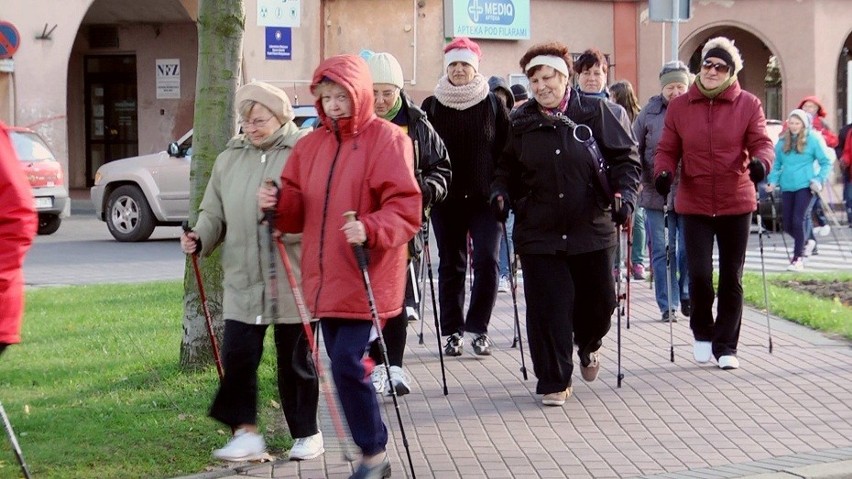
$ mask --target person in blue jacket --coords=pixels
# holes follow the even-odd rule
[[[809,235],[812,227],[811,212],[829,172],[831,163],[825,153],[824,139],[810,127],[811,118],[804,110],[794,109],[788,117],[787,128],[776,145],[776,159],[775,166],[768,177],[766,191],[771,193],[778,185],[782,192],[782,219],[784,230],[794,238],[794,251],[792,260],[787,269],[791,271],[802,271],[804,266],[803,258],[805,247],[805,240]],[[815,160],[819,165],[818,171],[814,167]]]

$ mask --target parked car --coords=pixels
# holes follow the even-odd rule
[[[54,233],[60,228],[62,217],[67,216],[67,209],[69,202],[69,196],[68,191],[64,184],[64,177],[61,163],[56,158],[42,137],[34,131],[26,128],[16,127],[11,127],[9,131],[13,146],[24,168],[33,191],[35,204],[38,215],[38,227],[37,231],[39,235],[49,235]]]
[[[190,170],[192,150],[192,129],[178,140],[168,145],[166,151],[117,160],[104,164],[97,170],[93,187],[89,190],[97,218],[106,222],[109,231],[116,240],[124,242],[146,241],[157,226],[178,226],[189,217],[190,183]],[[293,107],[296,114],[295,123],[303,128],[313,128],[318,121],[315,107],[311,105]]]

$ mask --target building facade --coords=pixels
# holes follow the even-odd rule
[[[198,44],[196,23],[199,0],[4,0],[0,20],[16,27],[21,43],[11,59],[0,60],[0,119],[16,125],[29,126],[41,132],[64,163],[70,188],[90,187],[96,170],[105,161],[159,151],[192,128]],[[477,39],[483,50],[480,72],[505,77],[511,82],[524,81],[517,60],[531,44],[551,40],[563,41],[576,53],[594,46],[608,55],[611,81],[626,79],[633,83],[643,104],[659,90],[657,74],[662,63],[672,58],[671,24],[652,21],[647,0],[245,0],[245,29],[242,81],[263,80],[285,89],[296,104],[314,103],[307,87],[314,67],[326,56],[365,49],[392,52],[402,64],[408,91],[418,102],[430,94],[442,73],[442,47],[452,32],[447,21],[451,14],[474,16],[484,10],[527,16],[527,34],[513,39]],[[805,95],[818,95],[830,113],[826,121],[835,129],[852,120],[852,96],[849,91],[852,38],[852,13],[847,0],[691,0],[690,18],[678,24],[677,57],[697,68],[697,55],[706,40],[720,34],[734,39],[743,54],[745,67],[739,76],[743,87],[763,99],[768,118],[783,118]]]

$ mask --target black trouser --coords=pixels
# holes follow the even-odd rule
[[[741,279],[750,230],[752,213],[721,216],[683,215],[684,221],[687,259],[690,277],[690,295],[692,302],[692,313],[690,317],[690,324],[695,340],[712,342],[713,355],[717,358],[724,355],[736,355],[743,309],[743,291]],[[716,295],[713,284],[713,252],[714,240],[718,246],[719,270],[717,315],[714,323],[712,307]]]
[[[221,355],[224,371],[224,377],[209,413],[212,418],[232,427],[242,424],[257,424],[257,371],[263,351],[264,338],[268,325],[254,325],[226,319]],[[309,344],[302,324],[276,324],[273,329],[277,355],[277,382],[283,412],[293,438],[301,438],[318,433],[317,416],[319,384]],[[311,326],[315,333],[317,325],[315,321]]]
[[[600,349],[603,338],[610,328],[612,315],[616,302],[611,265],[615,247],[577,255],[556,254],[542,255],[520,254],[527,310],[527,330],[530,353],[537,381],[536,394],[547,394],[565,390],[571,383],[573,368],[572,338],[577,347],[581,363],[588,365],[589,354]]]
[[[433,207],[432,219],[439,255],[439,294],[441,330],[444,336],[467,331],[476,334],[486,334],[497,295],[498,275],[498,257],[501,229],[486,201],[465,198],[448,200]],[[474,276],[469,307],[466,317],[463,311],[465,299],[465,278],[468,256],[468,233],[473,243],[472,265]]]
[[[390,366],[397,366],[402,367],[404,351],[407,338],[408,319],[404,309],[401,314],[388,320],[382,330],[382,332],[386,347]],[[378,344],[378,338],[371,343],[369,351],[369,357],[378,365],[385,363]]]

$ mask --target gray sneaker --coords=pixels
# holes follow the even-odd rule
[[[444,353],[449,356],[461,356],[463,352],[464,338],[458,333],[454,333],[447,338],[447,341],[444,349]]]
[[[475,354],[482,356],[491,356],[491,351],[492,343],[486,334],[481,334],[476,336],[472,343]]]

